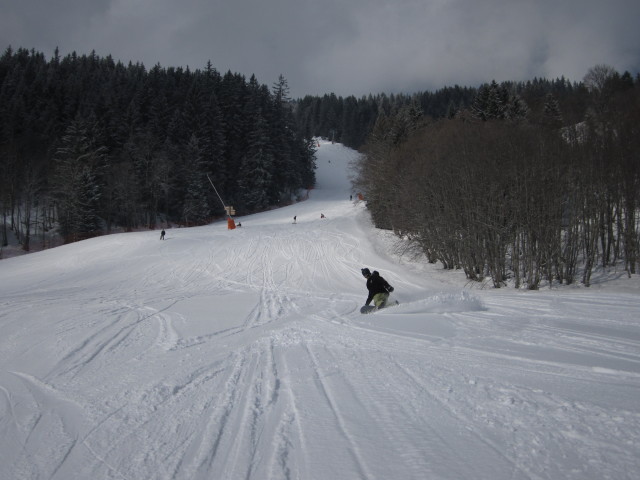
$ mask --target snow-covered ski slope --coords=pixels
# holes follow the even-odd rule
[[[0,262],[0,479],[125,479],[318,480],[557,479],[637,479],[640,475],[640,290],[637,278],[614,280],[587,289],[578,287],[531,292],[469,288],[462,275],[394,256],[389,235],[372,228],[364,205],[349,201],[348,165],[355,152],[325,141],[318,149],[318,185],[306,202],[238,219],[243,227],[229,232],[224,221],[200,228],[169,229],[163,242],[156,231],[105,236]],[[358,313],[367,295],[360,268],[377,269],[394,287],[399,306],[370,315]]]

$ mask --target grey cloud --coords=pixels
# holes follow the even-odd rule
[[[334,0],[235,0],[107,0],[19,1],[0,0],[0,46],[34,48],[50,56],[57,45],[62,53],[96,51],[100,56],[111,54],[115,59],[155,65],[202,68],[209,59],[218,70],[255,74],[261,83],[272,84],[281,73],[288,79],[293,96],[316,95],[333,92],[341,95],[430,90],[453,84],[472,86],[491,80],[526,80],[536,77],[564,77],[578,81],[593,64],[606,63],[623,72],[640,70],[640,35],[635,24],[640,16],[640,2],[628,0],[597,2],[593,0],[483,0],[357,0],[345,3]]]

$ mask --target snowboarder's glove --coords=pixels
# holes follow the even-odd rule
[[[394,291],[394,288],[391,286],[390,285],[387,289],[388,292],[390,293]]]

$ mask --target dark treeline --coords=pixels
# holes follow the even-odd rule
[[[308,136],[317,136],[333,140],[355,149],[359,149],[365,144],[379,117],[392,117],[409,107],[419,111],[421,116],[433,119],[452,118],[459,112],[469,108],[479,94],[485,95],[489,93],[489,88],[462,87],[457,85],[452,87],[445,87],[434,92],[423,92],[411,94],[383,94],[363,96],[359,99],[353,96],[343,98],[333,94],[321,96],[307,96],[296,103],[296,119],[300,129]],[[586,110],[588,93],[583,84],[572,83],[563,78],[553,80],[535,79],[525,82],[505,82],[499,86],[502,92],[515,92],[531,113],[531,121],[539,122],[547,95],[551,94],[562,109],[564,122],[568,124],[577,123],[583,119]]]
[[[496,288],[511,280],[516,287],[538,288],[542,282],[569,284],[578,280],[589,286],[594,267],[620,264],[631,275],[640,267],[640,244],[638,214],[640,203],[640,76],[621,75],[610,67],[598,66],[590,70],[581,84],[542,82],[520,85],[495,83],[480,87],[469,106],[438,119],[428,119],[415,101],[395,111],[392,116],[379,116],[365,147],[359,170],[358,186],[364,193],[376,227],[393,229],[406,246],[449,269],[463,269],[469,279],[482,282],[489,277]]]
[[[314,153],[312,141],[298,130],[294,119],[286,81],[282,76],[271,89],[252,78],[229,72],[222,75],[209,64],[202,70],[154,67],[148,70],[141,64],[125,65],[108,57],[72,54],[62,58],[57,53],[49,60],[34,50],[8,48],[0,58],[0,205],[3,217],[2,246],[7,244],[7,227],[12,228],[26,251],[33,231],[44,232],[56,226],[66,242],[121,228],[155,227],[157,222],[196,225],[225,214],[222,206],[207,178],[208,174],[227,205],[233,205],[239,214],[253,213],[290,200],[297,192],[314,184]]]
[[[296,104],[296,121],[305,135],[322,137],[339,142],[357,150],[365,143],[379,116],[389,116],[413,102],[418,104],[422,112],[435,118],[446,116],[470,104],[475,95],[476,89],[456,86],[445,88],[434,93],[428,92],[410,95],[398,94],[382,94],[365,96],[359,99],[354,96],[343,98],[333,94],[321,96],[306,96]]]

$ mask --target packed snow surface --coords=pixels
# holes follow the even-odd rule
[[[468,284],[462,275],[395,255],[392,235],[372,228],[366,209],[349,186],[349,164],[357,154],[341,145],[323,142],[318,149],[318,185],[302,203],[238,219],[243,227],[229,231],[225,221],[198,228],[169,229],[163,242],[156,231],[110,235],[0,262],[0,479],[34,479],[280,479],[284,480],[421,479],[640,479],[640,289],[637,277],[613,276],[591,288],[565,287],[536,291],[498,290]],[[398,306],[367,315],[358,313],[367,295],[360,268],[376,270],[394,286]]]

